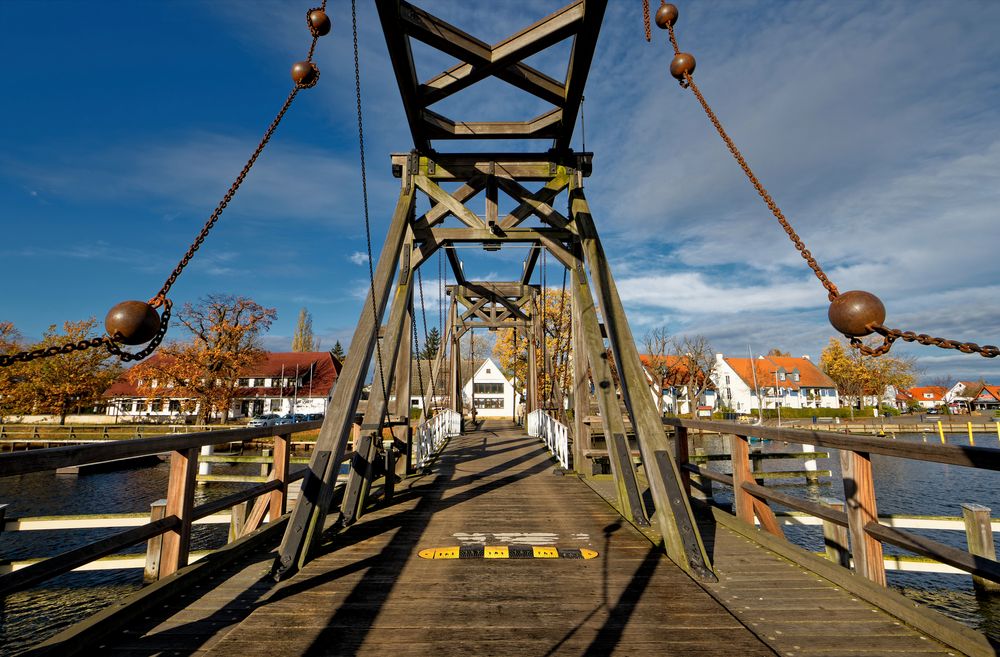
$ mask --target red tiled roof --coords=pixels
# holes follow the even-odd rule
[[[768,387],[773,388],[775,384],[775,373],[782,369],[788,374],[784,381],[778,380],[776,385],[780,388],[794,389],[807,388],[836,388],[836,384],[811,361],[805,358],[770,356],[756,358],[753,362],[750,358],[723,358],[749,387],[754,385],[754,370],[756,370],[757,385],[761,387]],[[794,370],[798,370],[800,377],[799,381],[793,381],[790,375]]]
[[[648,354],[641,354],[640,359],[643,364],[651,374],[654,366],[663,366],[666,370],[666,375],[660,384],[665,386],[676,385],[685,385],[690,377],[688,363],[687,359],[674,355],[653,356]]]
[[[304,383],[299,389],[299,396],[309,396],[311,390],[313,397],[328,396],[338,378],[342,363],[328,352],[267,352],[265,359],[251,370],[241,373],[241,378],[272,378],[280,376],[283,370],[285,378],[294,377],[297,369],[299,377]],[[142,397],[136,386],[124,374],[104,392],[103,397]],[[288,395],[293,389],[292,385],[285,388],[272,387],[238,388],[235,396],[240,397]],[[155,354],[144,362],[153,363],[165,357],[160,354]],[[311,382],[309,376],[312,367],[312,377]]]
[[[917,386],[909,389],[909,392],[916,401],[942,401],[944,396],[947,392],[947,388],[940,386]],[[928,398],[925,394],[931,395]]]

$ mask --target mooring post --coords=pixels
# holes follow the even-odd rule
[[[815,456],[804,460],[804,469],[806,473],[805,477],[808,483],[813,484],[818,483],[817,462]],[[815,445],[803,444],[802,449],[803,453],[815,453]]]
[[[147,549],[146,562],[144,570],[143,583],[149,583],[159,580],[160,575],[161,553],[163,539],[163,535],[160,534],[151,538],[147,542]],[[150,504],[150,521],[153,522],[163,519],[166,514],[167,499],[160,499]]]
[[[200,475],[210,475],[212,472],[212,466],[214,465],[206,460],[199,460],[198,473]],[[200,450],[200,454],[203,456],[210,456],[214,454],[214,445],[208,444],[210,445],[203,445]]]
[[[990,559],[996,561],[996,554],[991,519],[991,508],[982,505],[971,503],[963,503],[962,508],[968,547],[970,554]],[[996,582],[974,575],[973,580],[974,589],[978,592],[991,593],[1000,592],[1000,583]]]
[[[826,555],[828,559],[846,568],[850,568],[850,553],[847,527],[823,519],[823,533]],[[844,510],[844,502],[834,498],[823,498],[819,501],[825,506],[842,511]]]
[[[878,523],[876,499],[873,483],[871,460],[869,453],[841,450],[841,464],[850,539],[855,570],[868,579],[885,587],[886,585],[882,546],[880,541],[868,534],[865,528],[868,523]]]

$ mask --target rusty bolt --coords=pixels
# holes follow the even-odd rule
[[[320,9],[309,12],[308,17],[309,24],[312,32],[315,36],[323,36],[329,33],[331,29],[331,21],[326,12]]]
[[[670,72],[673,77],[681,81],[685,80],[685,74],[693,74],[696,66],[695,58],[691,54],[685,53],[679,53],[672,60],[670,66]]]
[[[886,313],[883,303],[874,295],[864,291],[855,290],[840,294],[830,305],[828,316],[831,323],[837,331],[851,337],[860,337],[868,335],[874,332],[869,325],[881,325],[885,319]]]
[[[675,24],[679,15],[678,9],[674,4],[664,3],[657,9],[655,16],[655,21],[658,27],[665,29]]]
[[[304,87],[311,86],[316,80],[318,76],[318,69],[312,62],[306,61],[299,61],[294,64],[291,70],[291,76],[296,85]]]
[[[123,301],[113,307],[106,316],[105,323],[107,333],[114,341],[129,345],[136,345],[148,342],[155,337],[160,328],[160,318],[154,308],[144,301]]]

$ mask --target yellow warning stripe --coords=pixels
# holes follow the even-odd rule
[[[424,559],[573,559],[592,559],[598,557],[598,552],[590,549],[580,548],[560,548],[553,546],[520,545],[506,546],[452,546],[422,549],[417,554]]]

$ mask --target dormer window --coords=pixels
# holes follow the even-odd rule
[[[780,381],[784,381],[786,380],[786,376],[785,372],[782,371],[778,373],[778,376]]]

